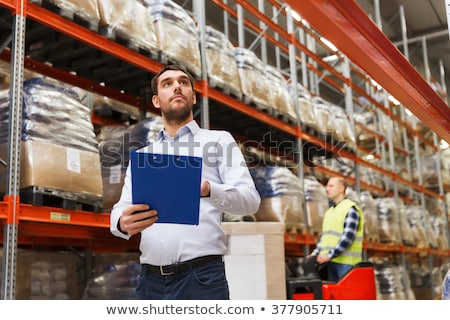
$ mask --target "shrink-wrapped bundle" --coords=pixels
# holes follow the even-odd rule
[[[377,211],[379,227],[380,242],[398,245],[402,242],[400,229],[399,222],[399,215],[397,206],[396,202],[394,198],[376,198],[375,201],[377,207]]]
[[[242,92],[239,74],[234,55],[234,47],[225,34],[207,25],[205,30],[206,62],[208,79],[211,86],[220,88],[225,92],[234,96],[240,99],[242,98]]]
[[[150,13],[148,8],[138,1],[106,0],[97,0],[100,19],[101,30],[108,38],[112,38],[118,41],[125,41],[128,46],[135,50],[142,49],[151,53],[158,53],[158,42],[154,26],[150,17]]]
[[[317,128],[317,121],[314,114],[312,99],[310,92],[304,87],[298,83],[296,85],[297,103],[299,111],[298,113],[299,121],[307,128]],[[295,100],[294,84],[289,82],[289,90],[291,94]]]
[[[89,28],[96,32],[99,24],[99,12],[97,2],[99,0],[32,0],[30,1],[41,5],[45,4],[45,6],[52,5],[57,7],[59,14],[65,17],[75,21],[78,17],[81,19],[83,23],[88,23]]]
[[[437,247],[440,250],[446,250],[449,248],[448,243],[447,228],[446,226],[447,224],[443,216],[432,216],[431,219],[432,228],[432,232],[436,235]]]
[[[364,215],[365,226],[364,235],[365,239],[370,242],[379,242],[378,219],[377,214],[377,210],[376,205],[374,199],[371,194],[367,191],[362,191],[360,194],[360,201],[359,205]]]
[[[298,123],[297,117],[295,112],[293,99],[290,93],[289,94],[288,84],[286,80],[280,71],[276,68],[270,65],[265,65],[268,80],[272,87],[270,91],[271,97],[271,104],[276,114],[277,115],[291,123]]]
[[[313,176],[305,176],[304,181],[304,188],[305,200],[307,216],[307,220],[310,233],[317,235],[321,235],[322,227],[323,217],[325,213],[329,207],[329,203],[325,187]]]
[[[242,90],[246,103],[255,104],[257,108],[265,110],[272,110],[271,99],[271,94],[272,86],[271,86],[266,72],[265,65],[256,55],[254,52],[248,49],[239,47],[234,49],[234,53],[241,81]]]
[[[90,109],[81,103],[79,92],[72,88],[55,80],[36,78],[24,81],[23,92],[23,97],[21,143],[21,201],[38,205],[50,205],[46,201],[64,200],[61,205],[69,209],[78,204],[94,206],[94,211],[101,207],[102,187],[98,147],[91,118]],[[6,122],[8,109],[4,106],[10,104],[2,91],[0,95],[0,120],[0,132],[8,131]],[[8,151],[3,135],[0,147],[0,159]],[[44,199],[34,195],[45,195]]]
[[[152,0],[149,5],[151,18],[153,22],[157,38],[158,47],[162,55],[164,60],[173,61],[185,65],[194,76],[199,77],[201,74],[201,63],[198,34],[196,26],[194,21],[191,17],[183,8],[173,1],[167,0]]]
[[[330,112],[332,117],[333,125],[333,141],[341,143],[345,143],[343,145],[351,150],[356,151],[356,141],[354,132],[352,126],[350,125],[350,121],[344,109],[340,107],[335,105],[330,105]]]
[[[312,98],[313,109],[316,120],[315,126],[313,128],[316,132],[324,135],[331,136],[334,131],[334,126],[332,120],[332,116],[330,111],[330,107],[329,103],[325,101],[320,97],[317,96]]]
[[[410,223],[409,224],[407,210],[402,200],[398,200],[399,202],[398,204],[399,222],[401,232],[401,236],[403,244],[407,246],[415,246],[417,245],[413,230]]]
[[[357,124],[355,127],[355,133],[356,141],[357,145],[364,147],[368,149],[372,149],[375,148],[375,142],[376,136],[369,131],[375,132],[379,132],[378,127],[377,118],[373,112],[367,111],[363,112],[355,113],[354,116],[355,121]]]
[[[161,116],[155,116],[146,119],[131,126],[115,125],[103,126],[97,136],[99,142],[99,146],[103,187],[104,191],[103,196],[103,207],[105,211],[109,211],[115,203],[119,200],[126,171],[128,164],[130,151],[134,151],[145,146],[152,141],[156,141],[158,133],[163,127]]]
[[[261,167],[249,169],[261,198],[261,204],[259,209],[255,215],[258,221],[267,221],[284,222],[287,232],[296,232],[301,233],[305,232],[305,223],[303,207],[304,201],[304,193],[302,184],[299,178],[288,169],[284,167]]]

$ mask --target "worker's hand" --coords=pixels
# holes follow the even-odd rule
[[[330,259],[328,255],[326,254],[318,254],[316,260],[318,264],[321,264],[326,263],[330,261]]]
[[[158,219],[156,210],[150,210],[149,206],[144,204],[134,204],[124,209],[120,218],[120,229],[124,232],[131,236],[139,233],[150,226],[154,224]]]
[[[201,189],[200,193],[201,197],[209,197],[210,195],[210,185],[208,181],[204,180],[203,180],[201,184]]]

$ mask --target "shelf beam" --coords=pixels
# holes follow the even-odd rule
[[[409,62],[398,49],[354,1],[328,0],[306,0],[302,1],[290,0],[284,0],[288,5],[310,23],[313,28],[339,48],[344,54],[377,82],[421,120],[425,124],[436,132],[441,138],[450,143],[450,111],[448,106]]]

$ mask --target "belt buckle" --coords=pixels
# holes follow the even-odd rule
[[[159,266],[160,272],[160,274],[166,276],[166,275],[170,275],[174,274],[173,270],[172,272],[165,272],[163,267],[165,266]]]

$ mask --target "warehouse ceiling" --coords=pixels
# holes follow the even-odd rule
[[[445,85],[448,91],[450,87],[450,45],[445,6],[445,0],[355,0],[358,5],[377,23],[376,7],[379,6],[379,19],[381,23],[381,29],[403,54],[407,55],[412,65],[426,78],[428,68],[430,77],[441,85]],[[247,28],[244,34],[244,39],[239,40],[239,33],[236,23],[236,18],[229,14],[227,34],[234,45],[242,45],[255,51],[261,57],[261,37],[254,31]],[[225,25],[224,10],[218,7],[216,3],[224,3],[235,10],[238,0],[206,0],[206,24],[224,32]],[[265,14],[272,18],[277,15],[277,23],[282,26],[286,26],[284,15],[272,11],[274,7],[269,3],[272,1],[248,0],[255,8],[264,3]],[[320,92],[322,96],[338,104],[343,104],[342,95],[325,83]],[[403,8],[406,28],[407,54],[403,45],[401,8]],[[276,55],[273,48],[268,48],[267,53],[267,63],[276,65]],[[192,0],[174,0],[187,10],[193,9]],[[286,55],[281,61],[277,60],[282,70],[289,70],[289,62]],[[257,18],[244,11],[244,18],[258,26],[259,22]],[[324,56],[329,54],[319,47],[317,53]],[[283,4],[282,0],[277,1]]]
[[[408,43],[407,49],[410,61],[422,75],[426,76],[426,65],[428,64],[429,71],[432,78],[442,84],[441,65],[444,69],[446,86],[448,91],[450,87],[450,41],[448,29],[448,23],[446,15],[445,0],[356,0],[362,9],[376,22],[376,3],[379,2],[381,25],[381,29],[394,44],[396,44],[402,53],[406,53],[403,45],[402,26],[402,8],[403,8],[406,30],[406,36]]]

